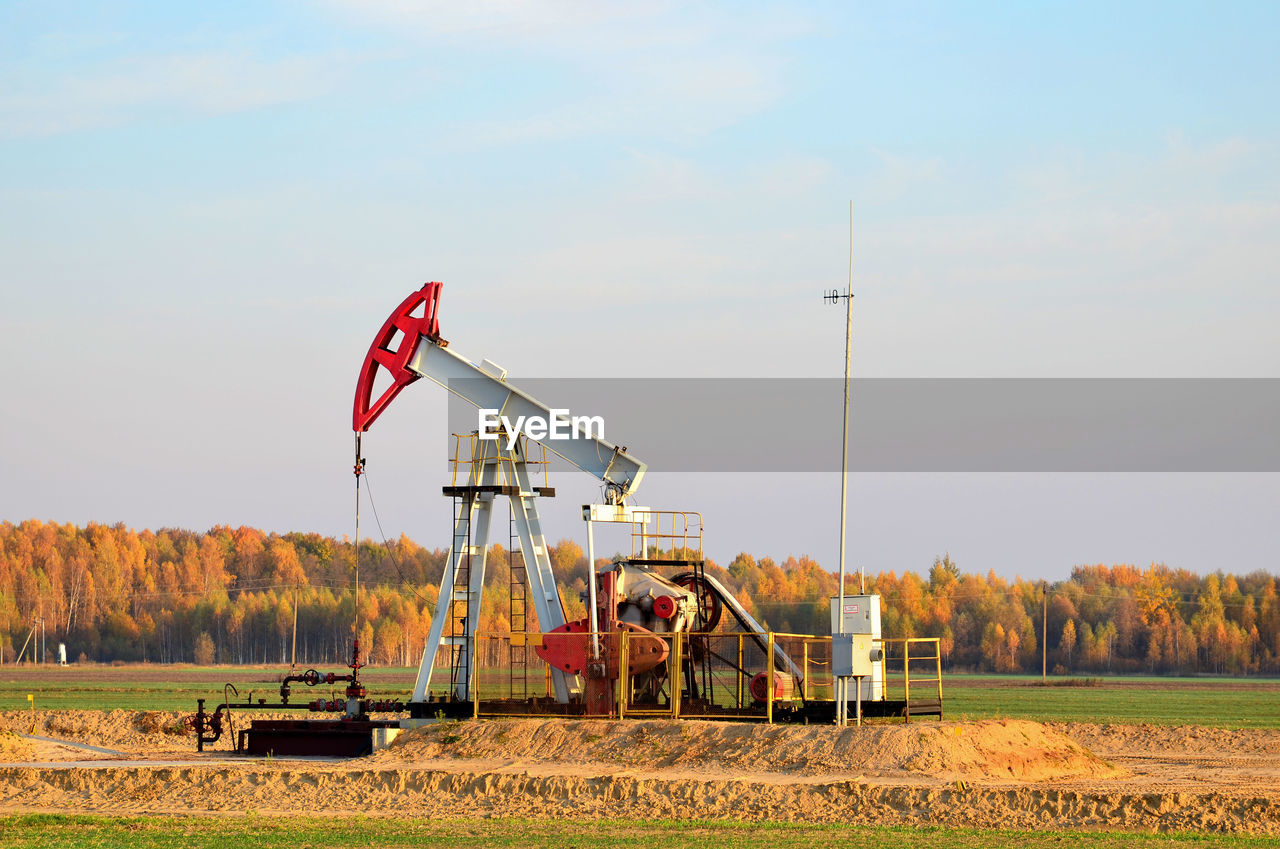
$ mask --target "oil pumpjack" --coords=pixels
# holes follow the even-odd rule
[[[647,465],[563,409],[552,408],[509,383],[506,370],[485,359],[476,364],[454,350],[439,332],[440,282],[429,282],[407,297],[385,321],[366,354],[357,383],[351,421],[356,437],[357,494],[364,463],[360,439],[404,388],[424,377],[503,422],[538,419],[552,432],[571,436],[557,439],[508,432],[500,425],[494,433],[472,433],[464,477],[442,489],[455,503],[452,537],[435,610],[409,702],[368,699],[358,673],[363,663],[355,641],[349,676],[308,670],[282,678],[281,702],[232,702],[230,684],[224,703],[211,715],[200,708],[191,721],[201,748],[221,737],[232,709],[341,711],[340,720],[257,720],[234,741],[237,752],[287,754],[363,754],[373,747],[375,737],[434,718],[472,716],[478,699],[477,636],[496,499],[505,496],[541,635],[532,648],[547,668],[547,695],[505,700],[497,712],[601,716],[620,715],[619,700],[639,706],[701,701],[705,715],[763,719],[766,701],[770,720],[831,721],[836,715],[835,702],[810,698],[804,683],[807,665],[798,665],[724,585],[704,569],[699,516],[696,551],[687,545],[658,557],[644,541],[631,557],[595,569],[594,526],[609,523],[641,527],[663,512],[631,504]],[[535,470],[545,467],[547,449],[603,483],[603,503],[583,505],[590,579],[585,594],[586,617],[569,622],[560,596],[538,510],[538,499],[556,494],[550,485],[536,485]],[[739,676],[738,708],[720,710],[711,704],[712,658]],[[289,704],[289,683],[311,686],[347,682],[346,698]],[[728,613],[738,628],[737,661],[716,653],[707,640]],[[871,698],[888,711],[899,709],[883,699],[882,666],[866,684]],[[443,648],[449,656],[449,685],[437,694],[435,660]],[[751,673],[743,659],[743,642],[749,642],[767,672]],[[803,694],[798,702],[774,709],[773,699],[786,693]],[[372,719],[369,714],[406,712],[409,719]],[[750,705],[744,704],[742,680],[749,680]],[[626,694],[617,686],[622,677],[630,682]],[[878,600],[876,596],[875,636],[879,637]]]
[[[547,449],[604,483],[604,504],[583,505],[588,535],[588,562],[594,564],[594,525],[601,523],[640,524],[656,512],[630,503],[645,473],[647,465],[564,410],[552,408],[509,383],[506,370],[485,359],[476,364],[454,350],[439,332],[439,308],[442,284],[432,281],[404,300],[383,325],[366,356],[357,385],[352,429],[363,434],[406,386],[425,377],[481,410],[496,411],[495,421],[540,420],[568,438],[507,438],[473,439],[466,480],[443,489],[456,503],[452,543],[441,584],[438,607],[423,653],[409,707],[414,716],[470,712],[476,664],[477,633],[495,501],[500,495],[508,498],[542,638],[534,651],[549,666],[554,702],[587,715],[608,715],[613,711],[618,674],[618,642],[609,635],[628,631],[628,674],[642,677],[637,686],[656,697],[674,633],[715,629],[724,607],[753,634],[764,630],[718,581],[703,572],[701,555],[684,552],[658,560],[636,557],[601,568],[587,584],[586,618],[567,622],[538,513],[538,498],[554,495],[554,489],[534,485],[533,466],[543,464],[530,456],[536,446]],[[448,647],[452,656],[449,693],[442,701],[428,701],[439,649]],[[656,565],[688,567],[684,572],[666,578],[651,569]],[[374,392],[382,368],[391,381],[381,393]]]

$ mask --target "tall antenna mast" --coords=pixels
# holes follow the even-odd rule
[[[849,266],[848,286],[844,292],[833,290],[824,293],[824,300],[834,305],[844,301],[846,308],[846,334],[842,436],[838,599],[837,617],[833,633],[843,634],[845,629],[844,615],[845,601],[848,466],[849,428],[849,407],[851,375],[852,307],[853,237],[853,204],[851,199],[850,203]],[[847,700],[847,680],[840,678],[836,685],[837,721],[842,728],[846,720]]]

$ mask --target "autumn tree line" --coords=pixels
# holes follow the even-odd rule
[[[422,547],[404,536],[386,545],[362,540],[359,549],[360,588],[358,617],[354,587],[356,548],[349,540],[304,533],[268,534],[254,528],[217,526],[206,532],[170,529],[136,531],[121,525],[64,525],[33,521],[0,524],[0,663],[12,663],[40,619],[47,645],[67,644],[69,661],[264,664],[332,664],[345,662],[356,622],[363,646],[375,664],[416,666],[431,625],[447,551]],[[938,636],[947,669],[1038,673],[1041,665],[1042,618],[1047,608],[1048,667],[1058,673],[1122,673],[1272,675],[1280,673],[1280,610],[1276,577],[1265,572],[1201,575],[1160,565],[1078,565],[1065,581],[1046,583],[963,572],[945,555],[923,573],[868,575],[868,591],[881,593],[885,637]],[[837,592],[836,577],[807,556],[779,562],[742,553],[724,566],[708,561],[707,566],[768,629],[796,633],[829,634],[828,599]],[[492,632],[509,631],[512,571],[519,575],[520,555],[492,546],[479,629]],[[584,616],[587,561],[578,543],[563,539],[549,551],[569,618]],[[530,604],[527,629],[537,630],[536,617]],[[33,658],[29,642],[23,660]]]

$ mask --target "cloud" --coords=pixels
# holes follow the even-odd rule
[[[1207,284],[1216,287],[1218,304],[1229,290],[1256,296],[1267,292],[1280,254],[1271,235],[1280,225],[1280,203],[1275,203],[1274,146],[1234,137],[1196,146],[1178,139],[1146,153],[1091,156],[1070,152],[1056,155],[1042,167],[1012,171],[1005,185],[992,186],[992,193],[1009,199],[934,220],[928,228],[909,223],[890,237],[904,253],[923,251],[960,269],[980,258],[985,272],[1010,282],[1070,281],[1072,289],[1171,295],[1176,292],[1204,292]]]
[[[322,0],[322,4],[338,11],[348,21],[373,26],[418,39],[500,49],[620,59],[633,52],[660,51],[694,52],[716,43],[758,43],[783,41],[813,31],[809,17],[784,4],[752,8],[731,4],[719,9],[714,4],[694,7],[666,2],[628,3],[579,0],[478,0],[461,4],[449,0]]]
[[[463,38],[503,45],[536,46],[598,50],[607,48],[596,38],[603,28],[626,37],[626,42],[632,45],[652,42],[653,30],[636,29],[629,25],[650,17],[662,5],[636,6],[567,0],[475,0],[471,2],[415,2],[411,0],[332,0],[327,4],[351,18],[425,38]],[[616,40],[610,40],[611,47],[619,46]]]
[[[708,198],[720,194],[720,187],[693,159],[633,148],[627,148],[630,159],[628,172],[619,191],[631,202],[667,203],[674,199]]]
[[[573,71],[573,83],[557,86],[550,102],[458,125],[449,136],[456,146],[524,144],[614,134],[636,134],[679,140],[706,135],[766,110],[783,97],[786,62],[779,45],[810,31],[809,21],[783,7],[749,11],[703,7],[691,10],[660,3],[630,4],[563,2],[410,3],[397,0],[330,0],[329,5],[355,23],[394,31],[396,35],[435,46],[444,45],[476,53],[497,53],[530,58],[529,74],[552,69]]]
[[[41,137],[121,124],[154,110],[169,110],[200,115],[218,115],[314,98],[330,89],[340,65],[331,58],[307,57],[264,59],[246,52],[203,51],[194,53],[124,57],[103,61],[52,77],[28,74],[28,81],[11,80],[0,100],[0,133],[10,137]]]
[[[897,199],[912,191],[918,191],[926,184],[938,181],[941,175],[943,163],[941,158],[936,156],[922,157],[890,152],[873,147],[870,151],[879,165],[863,201],[884,202]]]
[[[732,125],[768,107],[780,98],[782,88],[765,60],[748,62],[729,54],[715,57],[633,65],[624,71],[611,72],[598,82],[601,93],[570,100],[533,114],[478,121],[455,127],[452,137],[459,145],[509,145],[564,140],[600,135],[632,135],[640,132],[655,139],[678,140],[702,136]]]
[[[788,155],[764,163],[751,174],[748,186],[753,192],[768,198],[776,198],[810,194],[826,185],[835,173],[830,161],[821,157],[802,155]]]

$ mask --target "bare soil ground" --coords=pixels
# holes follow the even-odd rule
[[[875,725],[859,729],[661,721],[516,720],[438,723],[404,734],[389,748],[367,758],[348,762],[231,759],[225,739],[213,752],[198,756],[175,711],[36,711],[34,733],[60,742],[15,736],[29,732],[34,718],[27,711],[0,712],[0,811],[147,813],[226,812],[435,815],[669,818],[701,817],[752,820],[954,825],[1015,828],[1080,827],[1280,834],[1280,730],[1062,723],[1050,725],[1018,720]]]

